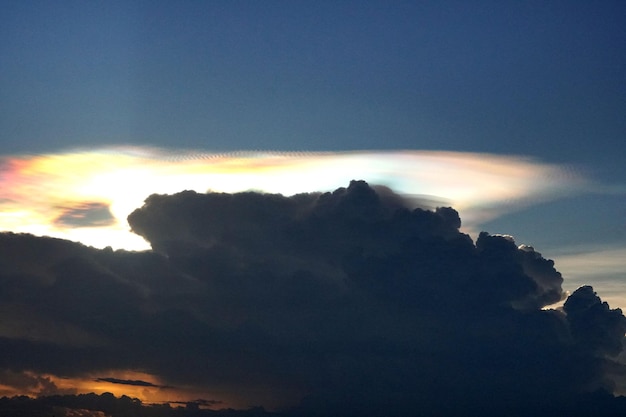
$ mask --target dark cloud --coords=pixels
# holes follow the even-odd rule
[[[100,202],[83,202],[76,205],[59,207],[63,211],[54,221],[55,224],[68,227],[94,227],[107,226],[114,223],[115,219],[111,212],[108,204]]]
[[[98,250],[61,240],[9,234],[0,235],[0,304],[9,317],[34,330],[29,336],[5,325],[0,328],[0,368],[68,376],[119,369],[138,369],[155,375],[168,385],[200,387],[208,392],[230,390],[252,405],[297,405],[290,412],[308,415],[520,415],[562,411],[585,393],[610,392],[613,386],[623,384],[624,369],[614,358],[621,352],[626,320],[620,310],[612,310],[587,286],[570,295],[562,310],[543,308],[564,298],[562,280],[553,263],[529,246],[517,246],[511,237],[481,233],[476,242],[459,231],[461,220],[452,208],[412,209],[411,203],[387,189],[378,189],[356,180],[332,193],[313,193],[290,196],[249,192],[235,194],[182,192],[171,196],[153,195],[127,219],[134,231],[151,242],[153,252]],[[61,336],[51,336],[38,324],[44,318],[66,332]],[[109,377],[107,381],[138,382]]]
[[[626,329],[626,321],[620,310],[611,310],[608,304],[600,299],[590,286],[583,286],[574,292],[566,301],[563,308],[567,315],[574,341],[578,346],[591,354],[617,356],[622,350],[622,346]]]
[[[146,381],[138,380],[128,380],[109,377],[96,378],[95,381],[102,382],[108,382],[116,384],[131,385],[135,386],[156,387],[162,387],[160,386]]]
[[[2,369],[0,372],[0,381],[6,386],[11,388],[11,390],[17,390],[25,395],[37,396],[55,394],[72,394],[77,391],[73,389],[61,389],[52,381],[50,377],[41,376],[28,371],[14,371],[10,369]]]

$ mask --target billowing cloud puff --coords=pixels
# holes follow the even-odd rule
[[[194,396],[239,406],[262,405],[304,415],[500,415],[514,410],[520,415],[562,411],[582,395],[600,390],[609,393],[623,369],[614,359],[620,352],[626,321],[620,310],[612,310],[587,286],[571,294],[560,311],[545,308],[565,297],[561,289],[562,278],[551,262],[529,246],[517,246],[511,237],[481,233],[475,243],[462,231],[458,213],[451,208],[423,209],[389,189],[355,181],[332,192],[283,195],[251,192],[201,194],[193,191],[151,196],[127,218],[133,231],[149,241],[154,251],[132,252],[94,249],[63,240],[11,234],[0,235],[0,280],[7,291],[0,294],[5,323],[18,322],[32,331],[21,331],[6,324],[0,326],[0,367],[14,374],[45,375],[51,378],[85,378],[145,389],[161,389],[170,393],[189,390]],[[154,379],[128,377],[114,373],[118,370],[140,372]],[[41,323],[54,323],[54,333]]]

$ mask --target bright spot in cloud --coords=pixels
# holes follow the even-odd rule
[[[110,246],[116,249],[140,250],[150,248],[146,241],[130,232],[125,218],[135,209],[141,207],[145,198],[153,193],[170,194],[184,190],[230,192],[253,190],[290,195],[301,192],[330,191],[348,184],[351,179],[362,179],[374,185],[385,185],[397,192],[420,197],[427,196],[442,205],[451,206],[460,212],[466,231],[473,231],[476,226],[505,213],[531,204],[556,198],[580,189],[585,181],[566,167],[542,163],[531,159],[487,154],[426,151],[369,151],[322,153],[239,152],[226,154],[174,151],[152,148],[115,147],[103,149],[43,155],[6,156],[0,159],[0,230],[52,236],[77,241],[99,248]]]

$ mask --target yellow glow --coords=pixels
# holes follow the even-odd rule
[[[184,190],[232,192],[254,190],[290,195],[301,192],[328,191],[347,185],[351,179],[363,179],[372,184],[387,185],[399,193],[433,196],[460,211],[466,231],[517,206],[551,198],[573,189],[581,184],[581,179],[562,167],[514,157],[467,153],[415,151],[312,153],[261,153],[243,152],[227,154],[215,154],[196,152],[176,152],[150,148],[118,147],[95,150],[43,155],[6,156],[0,160],[0,230],[53,236],[78,241],[99,248],[107,246],[132,250],[149,249],[147,242],[130,232],[126,220],[129,213],[142,205],[145,198],[152,193],[169,194]],[[107,225],[91,223],[70,225],[60,220],[65,212],[91,204],[109,208],[112,219]]]

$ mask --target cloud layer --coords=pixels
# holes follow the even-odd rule
[[[552,165],[525,158],[484,154],[424,151],[373,151],[322,153],[238,152],[227,154],[216,154],[133,147],[111,148],[43,155],[6,156],[0,159],[0,230],[52,236],[78,241],[98,248],[145,249],[150,245],[127,230],[126,218],[151,193],[170,194],[183,190],[233,192],[256,190],[291,195],[299,192],[330,191],[346,184],[355,177],[391,187],[397,192],[411,196],[428,195],[434,205],[451,205],[462,212],[467,230],[511,210],[580,190],[584,180],[565,166]]]
[[[40,375],[49,375],[48,391],[53,390],[55,378],[85,378],[86,374],[101,382],[174,392],[204,392],[208,402],[286,408],[306,415],[406,415],[419,411],[426,414],[469,415],[558,409],[581,394],[600,390],[611,391],[624,371],[614,359],[621,351],[626,321],[620,310],[612,310],[586,285],[568,297],[562,310],[542,309],[564,298],[561,276],[552,262],[529,246],[518,247],[511,237],[481,233],[476,242],[459,230],[462,221],[452,208],[424,209],[389,189],[353,180],[348,187],[325,193],[302,193],[290,197],[252,192],[199,194],[193,191],[152,196],[127,218],[132,229],[151,243],[153,251],[139,252],[100,250],[57,239],[11,234],[0,234],[0,279],[5,290],[0,296],[4,319],[0,328],[2,383],[17,388],[17,376],[23,376],[21,384],[44,388]],[[128,377],[115,371],[143,372],[154,379]]]

